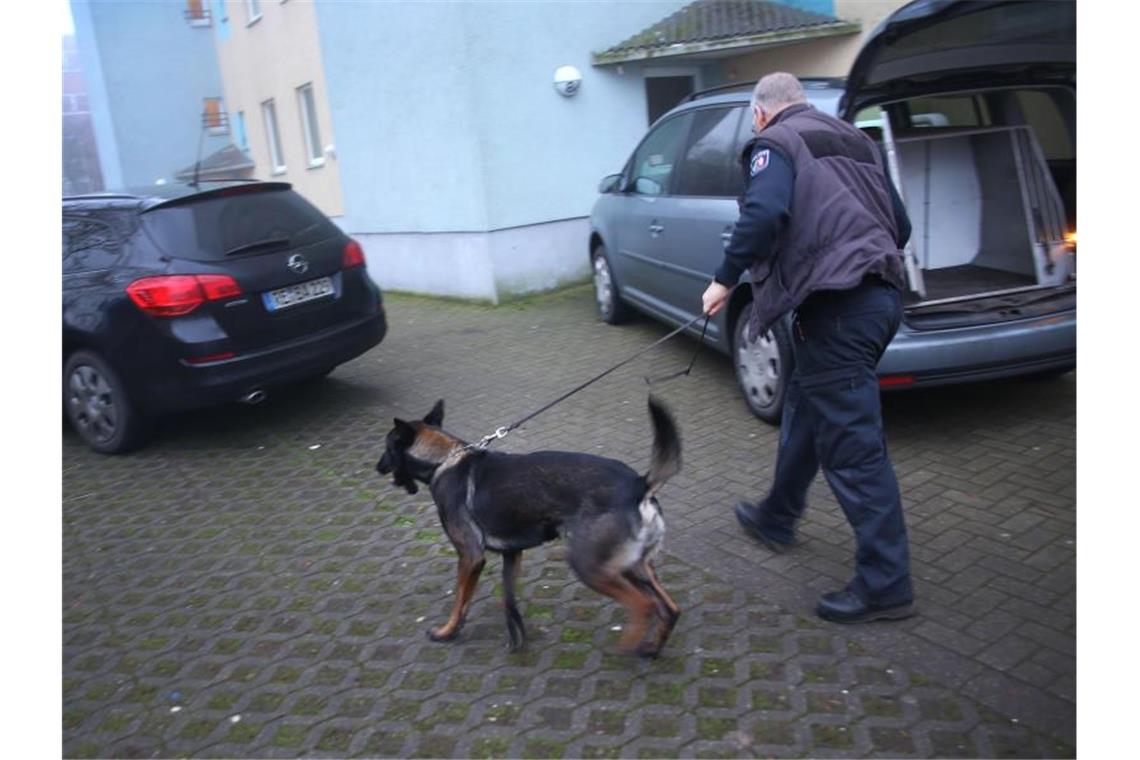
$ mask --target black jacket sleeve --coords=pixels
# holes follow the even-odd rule
[[[754,144],[748,164],[747,183],[741,206],[740,215],[726,249],[724,261],[713,276],[716,281],[728,287],[735,286],[743,272],[753,264],[771,256],[776,241],[788,224],[793,196],[795,175],[792,163],[779,149],[759,141]]]

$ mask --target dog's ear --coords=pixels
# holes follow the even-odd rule
[[[397,432],[398,440],[404,443],[410,445],[416,436],[416,431],[413,425],[399,418],[393,418],[394,428],[394,432]]]
[[[423,423],[433,426],[438,427],[442,424],[444,413],[444,399],[439,399],[431,410],[423,419]]]

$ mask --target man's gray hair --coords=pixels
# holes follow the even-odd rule
[[[806,102],[806,96],[800,81],[793,75],[786,72],[775,72],[761,77],[755,86],[752,95],[752,105],[761,107],[765,112],[770,113],[789,105]]]

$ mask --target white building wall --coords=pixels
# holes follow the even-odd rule
[[[365,246],[372,275],[401,289],[495,299],[501,294],[549,287],[588,275],[586,222],[601,176],[618,171],[647,127],[641,67],[594,69],[589,54],[612,46],[687,4],[682,0],[595,3],[558,0],[543,3],[469,2],[318,3],[317,17],[342,179],[345,215],[339,222]],[[575,65],[584,75],[578,95],[566,99],[553,88],[553,72],[561,65]],[[468,269],[491,266],[490,276]]]

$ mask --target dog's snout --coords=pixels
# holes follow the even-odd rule
[[[387,475],[393,470],[387,453],[385,453],[377,463],[376,466],[376,470],[382,475]]]

